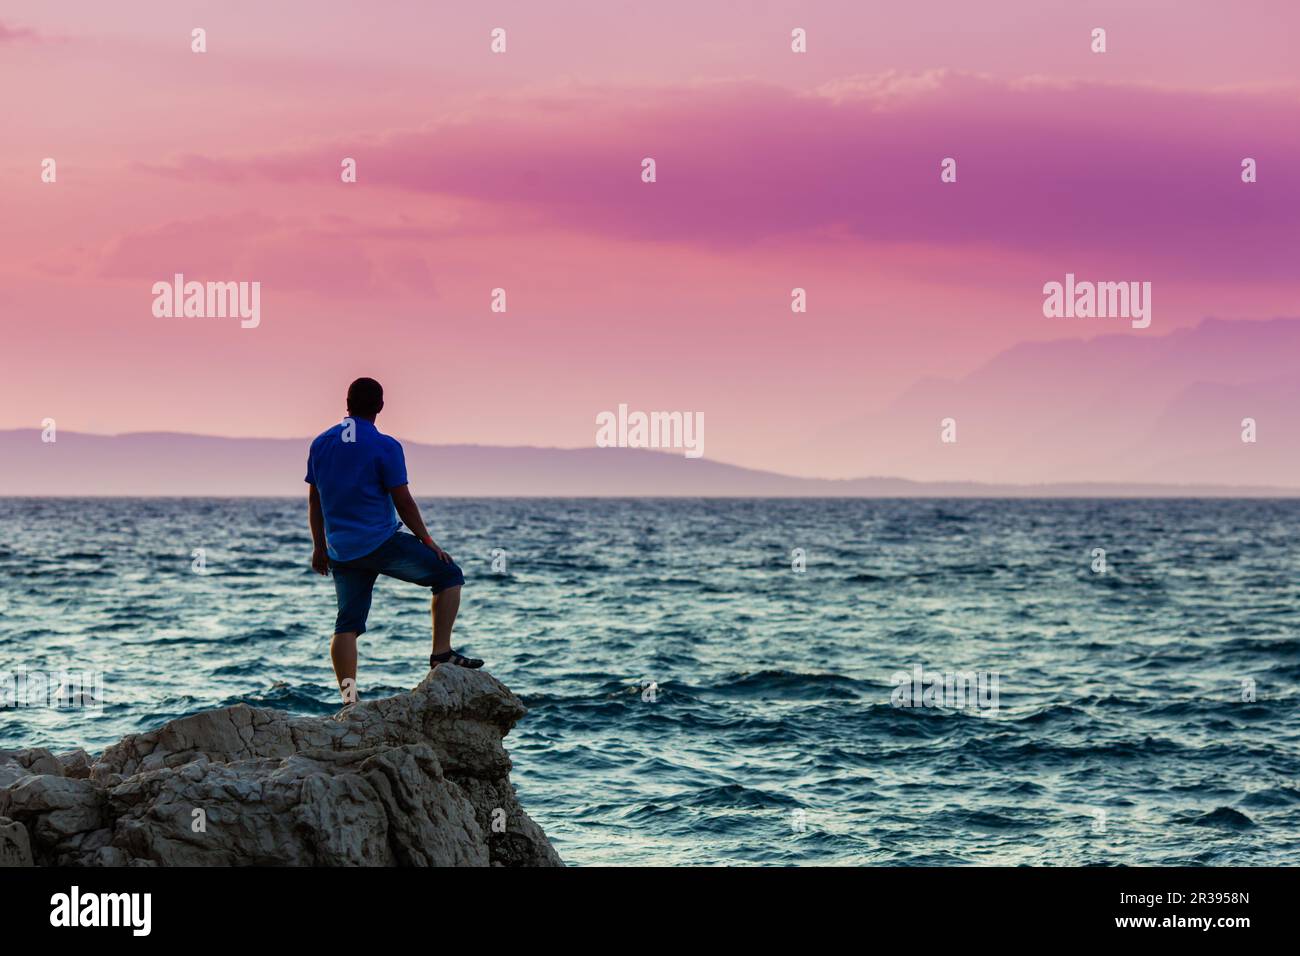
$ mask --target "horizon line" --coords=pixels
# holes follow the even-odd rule
[[[701,460],[718,466],[791,481],[841,485],[857,482],[900,482],[914,485],[1026,490],[1027,494],[885,495],[860,494],[794,495],[703,495],[681,494],[655,495],[436,495],[420,497],[455,498],[547,498],[582,499],[586,498],[815,499],[887,499],[952,498],[1017,500],[1022,499],[1165,499],[1182,498],[1284,500],[1300,496],[1300,486],[1233,484],[1206,482],[1174,483],[1130,480],[1106,481],[1064,481],[1042,482],[987,481],[972,479],[923,479],[892,475],[871,475],[836,478],[790,474],[710,458]],[[655,448],[580,446],[505,445],[459,442],[440,444],[405,439],[403,443],[428,448],[469,448],[555,452],[644,453],[677,460],[680,456],[673,451]],[[110,439],[138,436],[176,436],[222,441],[311,442],[311,437],[242,437],[171,431],[139,431],[108,434],[63,430],[64,435]],[[292,494],[194,495],[0,494],[0,498],[148,498],[171,499],[225,498],[297,498]],[[1152,489],[1153,493],[1076,494],[1033,494],[1032,489],[1110,489],[1125,486]],[[30,432],[39,436],[41,428],[0,429],[0,435]],[[1185,493],[1195,489],[1206,489],[1209,493]]]

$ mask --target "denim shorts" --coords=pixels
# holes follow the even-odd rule
[[[464,579],[461,569],[454,563],[441,560],[433,550],[411,534],[399,531],[373,552],[362,557],[347,561],[330,561],[338,603],[335,633],[363,633],[370,608],[373,587],[378,575],[382,574],[430,588],[435,595],[448,588],[463,585]]]

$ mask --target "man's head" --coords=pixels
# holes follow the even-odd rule
[[[376,380],[363,377],[352,382],[347,393],[347,410],[350,417],[373,420],[384,406],[382,386]]]

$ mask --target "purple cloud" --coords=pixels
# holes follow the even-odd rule
[[[1300,180],[1285,171],[1300,167],[1296,90],[1192,91],[1026,79],[1015,83],[943,71],[913,76],[850,77],[808,94],[755,82],[719,83],[681,89],[486,101],[481,109],[426,129],[393,132],[366,147],[334,145],[245,158],[187,157],[156,171],[188,179],[235,182],[247,176],[294,184],[335,174],[339,156],[361,154],[367,182],[413,193],[509,205],[536,228],[556,227],[625,238],[698,242],[731,246],[808,234],[838,234],[868,243],[975,244],[1071,259],[1144,257],[1198,275],[1288,279],[1294,276],[1293,236],[1300,223]],[[1259,182],[1243,184],[1240,165],[1247,156],[1259,163]],[[957,182],[940,183],[940,162],[946,157],[957,159]],[[640,163],[647,155],[657,162],[658,182],[640,182]]]

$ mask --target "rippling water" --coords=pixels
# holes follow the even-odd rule
[[[521,800],[570,863],[1075,864],[1297,864],[1300,821],[1300,645],[1296,501],[700,500],[456,500],[421,502],[431,530],[467,571],[458,641],[524,698],[531,711],[507,739]],[[191,712],[241,701],[301,713],[332,714],[338,704],[327,648],[335,610],[332,583],[309,572],[305,502],[284,500],[0,499],[0,669],[104,671],[104,710],[0,709],[0,745],[100,749],[122,736]],[[429,648],[427,591],[382,579],[362,647],[361,689],[371,697],[406,690],[424,676]],[[997,708],[893,707],[893,674],[914,668],[997,674]],[[1105,548],[1106,574],[1093,571],[1093,549]],[[792,549],[805,549],[806,571],[792,570]],[[505,549],[505,572],[492,571],[492,550]],[[192,570],[200,548],[207,572]]]

